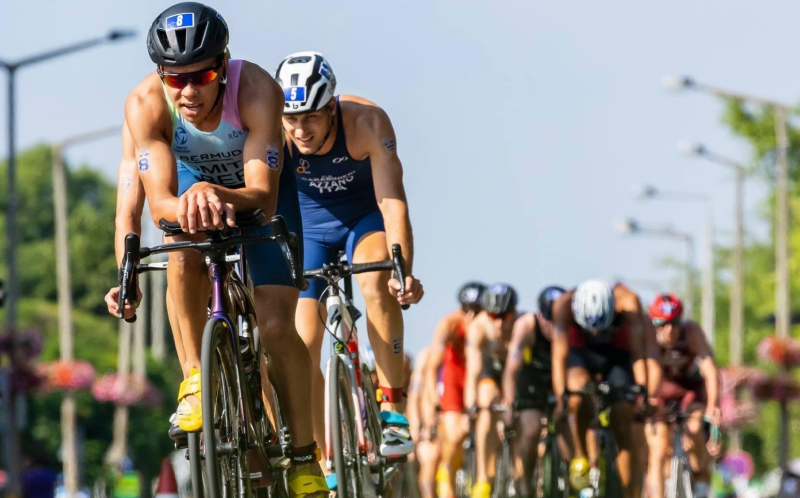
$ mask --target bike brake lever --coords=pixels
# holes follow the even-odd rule
[[[126,302],[130,303],[135,309],[138,304],[138,281],[136,272],[136,268],[139,262],[139,252],[140,240],[139,236],[133,233],[129,233],[125,239],[125,253],[118,277],[120,291],[118,301],[118,317],[129,323],[136,322],[136,314],[129,318],[124,318],[124,306]],[[131,295],[135,296],[131,299]]]
[[[283,216],[274,216],[269,223],[273,236],[280,247],[290,271],[291,277],[295,287],[302,291],[308,289],[309,283],[298,269],[300,265],[297,252],[298,242],[295,234],[289,233]]]
[[[405,278],[406,280],[405,269],[405,261],[403,257],[400,244],[392,244],[392,259],[395,273],[400,285],[400,294],[404,294],[406,291]],[[410,305],[406,304],[401,306],[401,309],[405,310],[409,309]]]

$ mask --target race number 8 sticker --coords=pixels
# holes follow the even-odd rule
[[[278,170],[279,166],[279,151],[277,147],[269,145],[266,150],[267,154],[267,164],[270,169],[274,170]]]

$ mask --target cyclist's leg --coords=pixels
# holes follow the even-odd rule
[[[326,283],[322,280],[312,278],[309,282],[309,288],[300,294],[296,315],[297,329],[310,354],[312,382],[311,397],[311,405],[313,413],[313,420],[314,436],[321,449],[322,457],[322,467],[327,475],[325,437],[324,396],[325,381],[321,368],[321,357],[325,328],[324,324],[320,319],[320,315],[325,319],[327,312],[324,303],[319,304],[319,299],[325,289]],[[333,261],[336,255],[328,246],[318,241],[316,237],[304,236],[304,269],[315,269]]]
[[[617,467],[626,498],[640,497],[647,462],[645,456],[640,454],[640,450],[645,446],[643,425],[636,420],[634,405],[627,402],[613,404],[611,415],[611,426],[618,448]],[[629,354],[621,351],[616,351],[608,355],[612,363],[605,379],[613,386],[621,389],[630,388],[634,384],[632,366]]]
[[[367,325],[370,341],[375,355],[379,386],[400,390],[404,384],[403,319],[399,305],[388,291],[388,282],[390,275],[387,271],[358,274],[356,278],[367,308]],[[351,229],[347,242],[347,258],[354,263],[361,263],[388,259],[389,256],[381,212],[374,212],[365,216]],[[391,403],[383,403],[381,409],[403,413],[402,401],[398,399]]]
[[[695,498],[704,498],[708,496],[711,473],[711,458],[708,452],[703,427],[703,416],[706,402],[704,386],[698,386],[697,390],[688,392],[681,407],[691,415],[685,424],[685,445],[691,466],[695,476]]]
[[[530,479],[534,472],[537,462],[542,425],[543,412],[538,409],[525,409],[518,412],[518,417],[515,426],[517,453],[518,457],[522,464],[522,472],[514,477],[518,480],[519,494],[523,497],[531,496],[531,490],[529,489]]]
[[[436,470],[439,463],[440,454],[439,440],[435,439],[430,439],[430,435],[417,439],[415,451],[416,455],[416,459],[419,465],[418,482],[422,498],[436,498]]]
[[[167,307],[184,378],[179,395],[184,394],[180,402],[176,415],[176,420],[181,429],[188,431],[198,431],[202,422],[202,410],[200,402],[196,395],[199,391],[199,374],[193,377],[193,370],[199,371],[201,364],[200,358],[203,330],[205,325],[207,304],[210,291],[210,285],[203,256],[192,251],[170,253],[167,269]],[[179,186],[178,195],[182,195],[189,187],[197,181],[188,170],[178,170]],[[191,240],[200,241],[206,237],[201,233],[193,235],[186,234],[170,237],[171,242]]]
[[[571,435],[570,439],[572,452],[569,459],[582,458],[588,458],[586,442],[590,416],[588,416],[588,404],[583,396],[570,396],[567,402],[569,431]],[[570,348],[567,363],[567,371],[566,388],[570,391],[582,391],[590,381],[590,365],[586,356],[587,350],[580,348]]]
[[[282,415],[291,433],[294,458],[289,474],[290,491],[293,496],[302,495],[324,496],[329,492],[319,464],[313,456],[316,448],[312,425],[313,405],[309,403],[307,395],[311,390],[311,361],[308,349],[296,330],[295,316],[299,292],[293,285],[288,269],[280,249],[276,244],[256,244],[245,247],[245,251],[252,281],[255,288],[254,297],[258,320],[260,340],[268,356],[270,381],[278,397]],[[301,236],[302,230],[296,191],[282,179],[277,209],[277,213],[284,216],[289,231]],[[247,231],[247,233],[270,233],[269,226]],[[303,250],[302,245],[298,248],[302,260]]]
[[[500,391],[497,381],[491,378],[483,378],[478,382],[477,401],[479,412],[475,427],[475,436],[477,469],[476,484],[489,483],[491,460],[496,455],[499,444],[499,439],[496,429],[498,415],[490,411],[491,405],[497,403],[500,397]]]
[[[659,419],[658,421],[648,423],[646,430],[646,435],[649,452],[647,481],[649,489],[649,498],[664,498],[665,472],[669,451],[668,451],[671,440],[671,433],[669,425]]]
[[[465,414],[459,409],[458,411],[442,411],[439,428],[439,433],[442,447],[440,468],[441,476],[439,483],[439,492],[440,498],[450,498],[455,496],[455,485],[456,473],[462,464],[463,452],[463,441],[467,434],[469,425]]]

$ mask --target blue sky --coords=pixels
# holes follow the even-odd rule
[[[214,4],[230,25],[232,55],[255,62],[272,72],[282,57],[297,50],[323,51],[336,71],[340,92],[366,97],[387,109],[396,129],[416,240],[416,275],[423,280],[427,293],[423,303],[406,313],[408,350],[415,351],[428,342],[436,320],[455,306],[455,290],[465,279],[512,282],[519,290],[523,307],[533,308],[539,288],[552,283],[571,285],[590,277],[653,279],[667,284],[677,279],[676,271],[658,269],[664,257],[684,258],[681,244],[654,239],[621,237],[612,230],[616,218],[635,216],[644,222],[668,222],[703,239],[702,207],[694,204],[636,201],[630,186],[652,182],[664,189],[703,192],[712,197],[721,242],[732,238],[732,176],[721,167],[679,155],[674,144],[681,139],[701,140],[714,151],[748,162],[751,150],[720,125],[721,104],[704,94],[664,92],[660,82],[666,74],[691,74],[699,80],[793,103],[800,94],[800,64],[794,63],[798,47],[795,21],[800,15],[800,5],[778,1],[564,2],[513,2],[501,0],[490,2],[231,2]],[[77,1],[73,2],[0,2],[0,60],[14,60],[48,49],[100,35],[117,26],[137,29],[136,40],[93,49],[22,70],[18,76],[18,146],[25,147],[122,122],[124,97],[153,68],[144,45],[146,31],[155,16],[172,2]],[[113,177],[120,156],[118,138],[69,149],[71,163],[91,163]],[[761,237],[769,228],[758,220],[757,208],[767,189],[755,178],[746,186],[748,225]],[[6,154],[6,87],[0,88],[0,155]]]

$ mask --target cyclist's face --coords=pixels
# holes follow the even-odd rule
[[[657,338],[660,345],[671,346],[677,342],[680,329],[680,325],[679,321],[670,321],[659,325],[655,325]]]
[[[330,134],[331,129],[336,110],[335,100],[330,103],[321,109],[313,112],[283,116],[283,125],[287,134],[292,140],[302,154],[315,154],[322,148],[326,139]]]
[[[211,58],[204,61],[191,65],[175,67],[161,67],[162,71],[168,74],[181,75],[191,73],[196,73],[191,82],[180,81],[180,85],[186,84],[181,88],[170,86],[169,82],[164,81],[167,94],[173,105],[184,118],[191,123],[199,123],[207,118],[213,109],[219,91],[221,78],[227,73],[227,57],[221,66],[216,58]],[[209,70],[215,70],[218,74],[208,82],[204,84],[201,80],[200,75]]]

